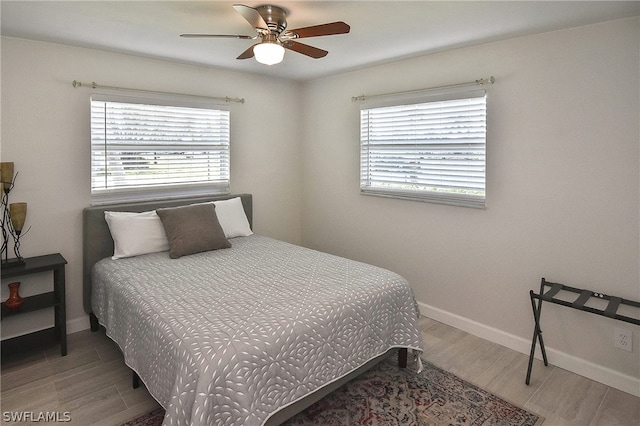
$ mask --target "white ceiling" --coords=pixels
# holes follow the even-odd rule
[[[302,42],[330,51],[325,58],[315,60],[288,50],[281,64],[270,66],[258,64],[254,59],[240,60],[234,59],[255,41],[249,40],[227,39],[186,39],[178,36],[182,33],[202,33],[255,35],[254,29],[231,7],[235,2],[254,7],[266,3],[261,0],[207,1],[1,1],[1,35],[106,50],[205,66],[304,80],[330,75],[365,66],[481,43],[640,15],[640,2],[636,1],[285,1],[273,0],[273,4],[289,10],[288,29],[344,20],[352,27],[349,34],[303,39]]]

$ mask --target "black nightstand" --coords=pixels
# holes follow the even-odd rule
[[[19,347],[28,340],[40,340],[40,336],[53,331],[56,340],[60,342],[61,350],[61,356],[67,356],[66,315],[65,290],[65,271],[66,259],[58,253],[48,255],[26,258],[23,265],[2,265],[1,272],[3,279],[51,271],[53,275],[53,291],[26,297],[23,304],[17,312],[10,311],[2,303],[1,312],[1,319],[54,306],[54,327],[44,330],[2,341],[2,350],[14,346]]]

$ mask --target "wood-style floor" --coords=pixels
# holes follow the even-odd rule
[[[433,364],[546,418],[545,426],[568,425],[638,426],[640,417],[640,399],[625,393],[553,366],[545,367],[540,361],[536,361],[530,387],[523,384],[529,357],[422,316],[420,323],[423,331],[425,347],[424,359]],[[1,377],[0,410],[2,424],[13,424],[5,421],[7,413],[26,412],[59,412],[61,417],[67,412],[73,425],[117,425],[159,406],[142,386],[134,391],[131,386],[131,375],[117,346],[101,332],[92,333],[88,330],[68,335],[68,356],[60,357],[58,346],[2,359]]]

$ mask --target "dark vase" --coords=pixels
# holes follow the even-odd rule
[[[12,312],[18,312],[24,301],[24,300],[19,294],[19,290],[20,282],[15,282],[8,284],[10,291],[10,295],[8,299],[4,303],[5,307]]]

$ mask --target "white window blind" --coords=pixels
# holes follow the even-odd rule
[[[486,95],[484,91],[476,91],[471,94],[456,94],[447,99],[415,103],[361,109],[361,193],[371,195],[376,195],[482,208],[485,204],[486,140]]]
[[[91,103],[91,181],[92,201],[96,204],[115,201],[150,199],[161,197],[221,193],[229,193],[230,160],[229,155],[229,111],[204,107],[161,105],[156,102],[125,102],[93,97]]]

